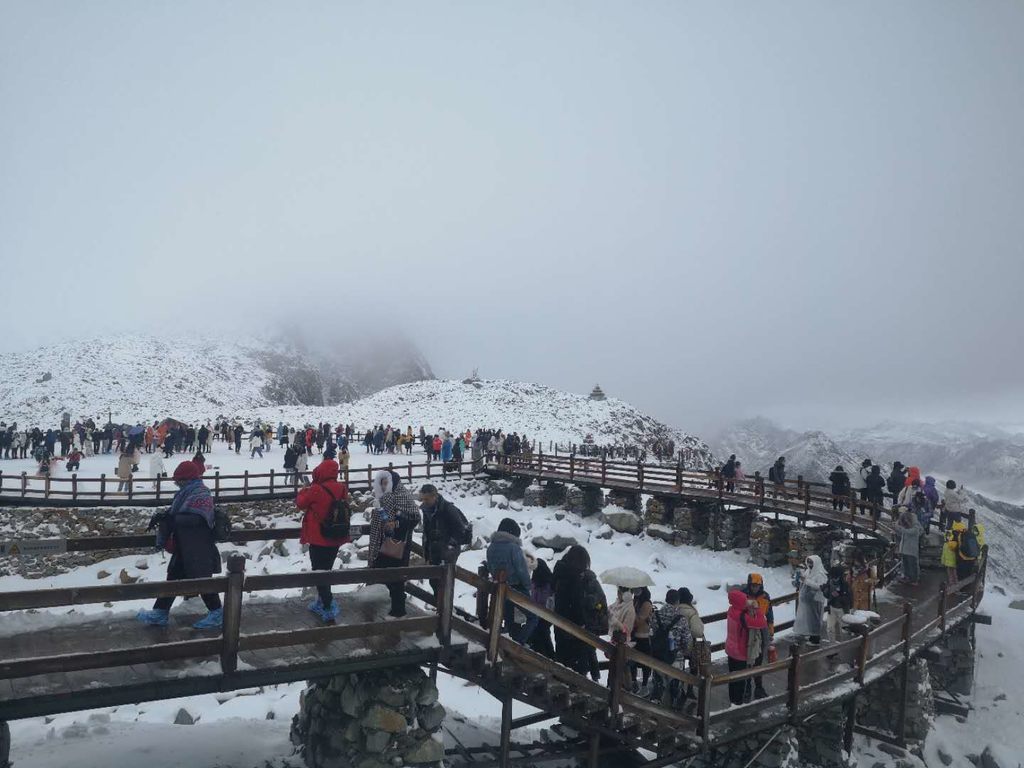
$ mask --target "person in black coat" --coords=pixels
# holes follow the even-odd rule
[[[214,535],[214,509],[212,496],[202,481],[202,469],[192,461],[182,461],[174,471],[173,479],[178,488],[168,512],[154,516],[150,527],[158,527],[158,545],[172,553],[168,566],[167,581],[207,578],[221,572],[222,566]],[[209,611],[208,615],[193,626],[199,629],[217,629],[223,624],[221,597],[215,593],[202,594],[203,601]],[[167,626],[170,607],[176,598],[172,597],[159,597],[155,602],[152,610],[139,612],[138,619],[144,623],[157,626]]]
[[[833,510],[839,511],[843,511],[847,499],[849,495],[851,486],[849,476],[842,465],[837,465],[834,471],[830,474],[829,479],[831,486]]]
[[[881,474],[881,469],[879,465],[874,465],[865,479],[865,487],[864,492],[865,500],[870,504],[876,505],[872,511],[875,521],[879,519],[881,512],[881,508],[884,503],[884,496],[886,488],[886,480]]]
[[[467,527],[461,512],[454,504],[441,496],[433,484],[424,484],[420,490],[421,509],[423,524],[423,545],[427,561],[430,565],[455,564],[461,551],[461,543],[466,537]],[[437,585],[436,580],[430,580],[436,595]]]
[[[585,593],[585,572],[590,568],[590,558],[585,548],[579,545],[573,545],[555,565],[553,575],[554,609],[557,614],[579,626],[584,625]],[[555,639],[556,660],[583,675],[587,675],[590,670],[589,647],[582,641],[555,626]]]

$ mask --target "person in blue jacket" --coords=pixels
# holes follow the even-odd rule
[[[529,597],[531,586],[531,578],[520,538],[521,528],[512,518],[505,518],[499,524],[498,530],[492,537],[486,553],[486,566],[492,577],[504,570],[506,582],[509,587]],[[511,602],[507,600],[504,610],[505,631],[516,641],[521,641],[526,624],[526,617],[521,611],[517,611]]]

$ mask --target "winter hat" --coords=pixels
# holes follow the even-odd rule
[[[198,465],[192,460],[181,461],[175,469],[173,475],[173,480],[177,482],[182,482],[200,478],[202,475],[202,471]]]
[[[512,518],[504,518],[499,524],[497,531],[510,534],[518,538],[521,534],[521,528]]]

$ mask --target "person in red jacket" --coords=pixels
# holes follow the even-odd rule
[[[300,543],[308,545],[312,570],[331,570],[341,545],[351,542],[351,538],[331,539],[324,537],[321,525],[329,520],[336,501],[348,498],[348,489],[344,483],[338,482],[339,464],[332,459],[325,459],[312,472],[312,485],[298,492],[295,503],[303,513],[300,538]],[[309,609],[327,623],[333,623],[339,612],[329,585],[317,585],[318,599],[309,605]]]
[[[737,589],[729,592],[728,597],[730,606],[727,613],[727,637],[725,647],[729,672],[743,670],[748,667],[748,658],[751,630],[757,630],[760,636],[760,630],[767,628],[767,620],[756,600]],[[731,704],[743,704],[747,685],[746,681],[741,681],[729,683],[729,696]]]

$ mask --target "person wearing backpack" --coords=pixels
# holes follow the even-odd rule
[[[729,606],[726,621],[727,636],[725,646],[729,672],[744,670],[748,667],[748,652],[751,631],[759,631],[767,627],[767,621],[756,600],[752,600],[740,590],[733,590],[728,593]],[[732,705],[743,705],[747,684],[745,680],[728,683],[728,693]]]
[[[692,639],[690,652],[686,656],[687,667],[691,674],[698,675],[701,662],[701,655],[705,653],[705,659],[710,662],[710,647],[702,647],[706,642],[704,624],[694,604],[694,600],[691,590],[682,587],[678,592],[680,611],[688,625]],[[688,698],[694,698],[693,686],[688,684],[684,696]]]
[[[488,572],[494,577],[500,572],[504,572],[508,587],[528,596],[532,587],[529,571],[520,537],[522,528],[511,518],[504,518],[500,523],[487,548],[486,561]],[[507,601],[504,607],[504,629],[513,640],[521,643],[525,638],[526,616],[522,610],[516,608],[511,601]]]
[[[168,511],[154,516],[149,526],[158,528],[157,546],[171,552],[167,575],[167,581],[188,579],[209,578],[222,570],[221,560],[216,544],[214,530],[216,518],[212,496],[203,483],[200,469],[191,461],[182,461],[175,470],[172,478],[178,489]],[[223,622],[222,604],[218,593],[202,594],[202,599],[208,610],[207,616],[192,625],[197,629],[220,629]],[[158,597],[151,610],[142,610],[137,615],[138,621],[153,626],[167,626],[170,609],[176,597]]]
[[[423,521],[423,546],[427,562],[431,565],[455,565],[463,547],[472,543],[472,526],[458,507],[440,495],[435,485],[425,484],[420,489],[419,495],[421,503],[420,507]],[[431,579],[430,584],[436,596],[440,583],[438,579]]]
[[[299,491],[295,500],[296,507],[303,512],[301,527],[300,544],[308,545],[311,571],[331,571],[341,545],[351,542],[351,535],[342,535],[349,522],[348,511],[348,490],[344,483],[338,482],[339,466],[333,459],[325,459],[312,472],[313,481],[310,486]],[[339,608],[333,597],[330,585],[317,585],[318,598],[309,605],[309,610],[326,623],[333,623],[338,616]]]
[[[679,669],[685,669],[686,657],[692,652],[693,640],[688,620],[681,607],[678,590],[670,589],[666,594],[665,604],[655,611],[651,624],[651,653],[654,658]],[[652,698],[655,702],[662,702],[665,690],[665,677],[655,671]],[[680,681],[672,679],[668,687],[670,706],[677,706],[680,701],[681,692]]]
[[[537,604],[550,610],[554,610],[553,585],[553,578],[551,570],[543,559],[538,559],[535,567],[531,576],[531,599]],[[555,652],[551,637],[551,626],[549,622],[532,614],[528,619],[526,630],[526,641],[531,649],[551,659],[555,659]]]
[[[984,539],[983,527],[976,523],[976,511],[970,508],[966,525],[958,533],[956,550],[957,558],[955,574],[958,581],[966,579],[975,572],[978,559],[985,544]]]

